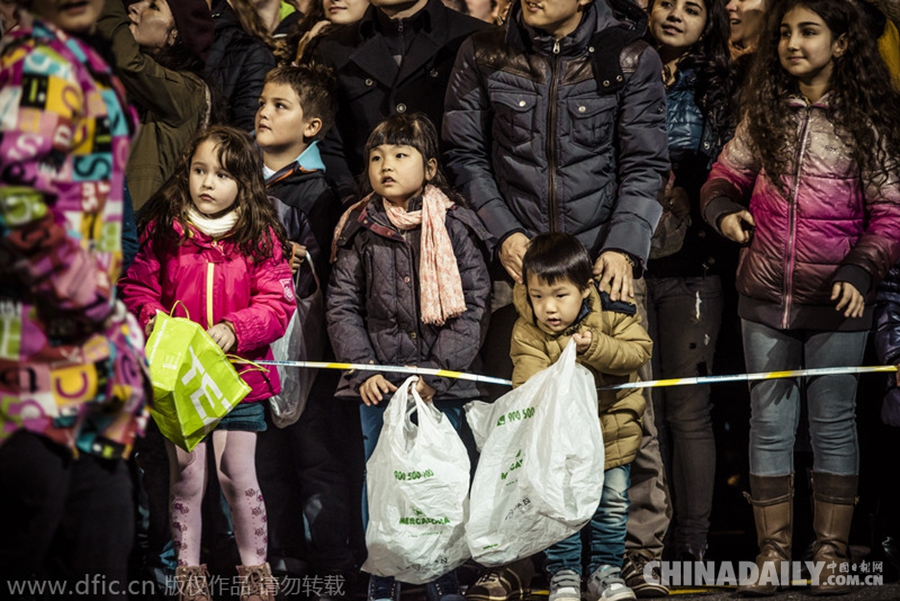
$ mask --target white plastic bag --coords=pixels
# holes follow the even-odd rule
[[[471,514],[466,527],[467,542],[473,558],[484,566],[499,566],[541,551],[579,531],[595,513],[603,489],[604,450],[599,421],[597,393],[593,376],[585,367],[577,364],[575,344],[571,341],[556,363],[531,377],[525,384],[501,397],[492,404],[473,402],[466,405],[466,415],[481,451],[470,497]]]
[[[394,577],[401,581],[416,584],[429,582],[462,564],[469,556],[465,535],[465,525],[468,515],[468,496],[470,465],[466,449],[448,418],[432,405],[423,401],[415,389],[417,376],[406,380],[394,394],[384,414],[384,423],[376,448],[367,463],[367,485],[369,520],[366,533],[367,559],[362,568],[371,574]],[[417,413],[417,424],[412,421],[413,412]]]

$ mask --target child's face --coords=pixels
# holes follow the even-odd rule
[[[835,40],[831,31],[818,14],[799,4],[787,12],[781,20],[778,53],[781,65],[789,73],[808,86],[829,86],[831,79],[834,58],[841,55],[847,47],[845,35]]]
[[[265,85],[258,102],[258,108],[255,119],[256,141],[260,148],[266,153],[288,153],[296,151],[292,158],[302,153],[308,145],[307,141],[319,132],[322,122],[317,118],[309,118],[305,115],[298,95],[290,84],[269,82]]]
[[[238,197],[238,185],[235,179],[225,169],[220,163],[217,155],[218,145],[208,139],[199,144],[191,159],[189,182],[190,193],[192,201],[198,211],[207,216],[215,216],[232,207]]]
[[[662,46],[678,50],[687,50],[700,39],[707,21],[707,10],[704,0],[655,0],[649,19],[649,28],[655,40]]]
[[[537,321],[553,332],[563,332],[575,322],[581,309],[583,301],[590,293],[590,285],[581,290],[572,280],[558,280],[551,285],[545,280],[529,272],[526,283],[528,296]]]
[[[383,144],[374,148],[369,152],[368,178],[374,191],[395,206],[406,208],[409,200],[422,192],[426,183],[434,177],[437,166],[436,159],[432,158],[426,162],[421,153],[412,146]]]

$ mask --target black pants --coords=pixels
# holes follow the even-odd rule
[[[358,513],[350,502],[351,496],[346,457],[352,449],[361,446],[360,437],[352,435],[353,426],[359,430],[355,404],[333,399],[332,395],[339,373],[319,373],[304,412],[297,423],[280,430],[269,421],[269,428],[257,436],[257,473],[266,503],[269,529],[269,559],[275,563],[280,559],[303,559],[310,574],[323,576],[336,572],[350,573],[356,569],[350,541],[353,522]]]
[[[83,599],[126,599],[128,561],[134,537],[134,508],[131,482],[125,461],[107,460],[85,454],[76,459],[70,452],[41,436],[20,430],[0,447],[0,479],[4,490],[0,499],[0,596],[58,599],[68,597],[57,590],[51,594],[49,583],[65,581],[69,594],[75,592]],[[33,586],[45,583],[43,593],[37,588],[21,590],[17,595],[9,585],[28,581]]]

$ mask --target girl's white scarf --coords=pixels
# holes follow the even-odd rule
[[[205,234],[213,238],[220,238],[231,231],[237,223],[240,211],[233,210],[220,217],[214,219],[208,217],[197,211],[194,206],[190,206],[187,211],[187,216],[190,222],[199,230]]]

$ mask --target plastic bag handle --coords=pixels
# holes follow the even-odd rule
[[[412,429],[407,426],[421,428],[426,419],[429,425],[436,423],[440,418],[433,415],[437,410],[424,401],[416,390],[414,385],[419,376],[411,376],[400,385],[394,395],[388,409],[391,413],[389,420],[393,423],[398,423],[401,419],[403,427],[396,427],[394,435],[398,438],[398,442],[402,443],[406,439],[405,432]],[[406,406],[402,406],[396,402],[398,395],[407,394]],[[418,425],[411,423],[412,414],[418,411],[419,421]]]
[[[309,267],[315,283],[316,285],[316,290],[312,292],[310,296],[322,290],[321,283],[315,268],[315,266],[308,249],[305,253],[305,262]],[[293,282],[296,290],[299,284],[301,269],[298,269],[293,275]]]

